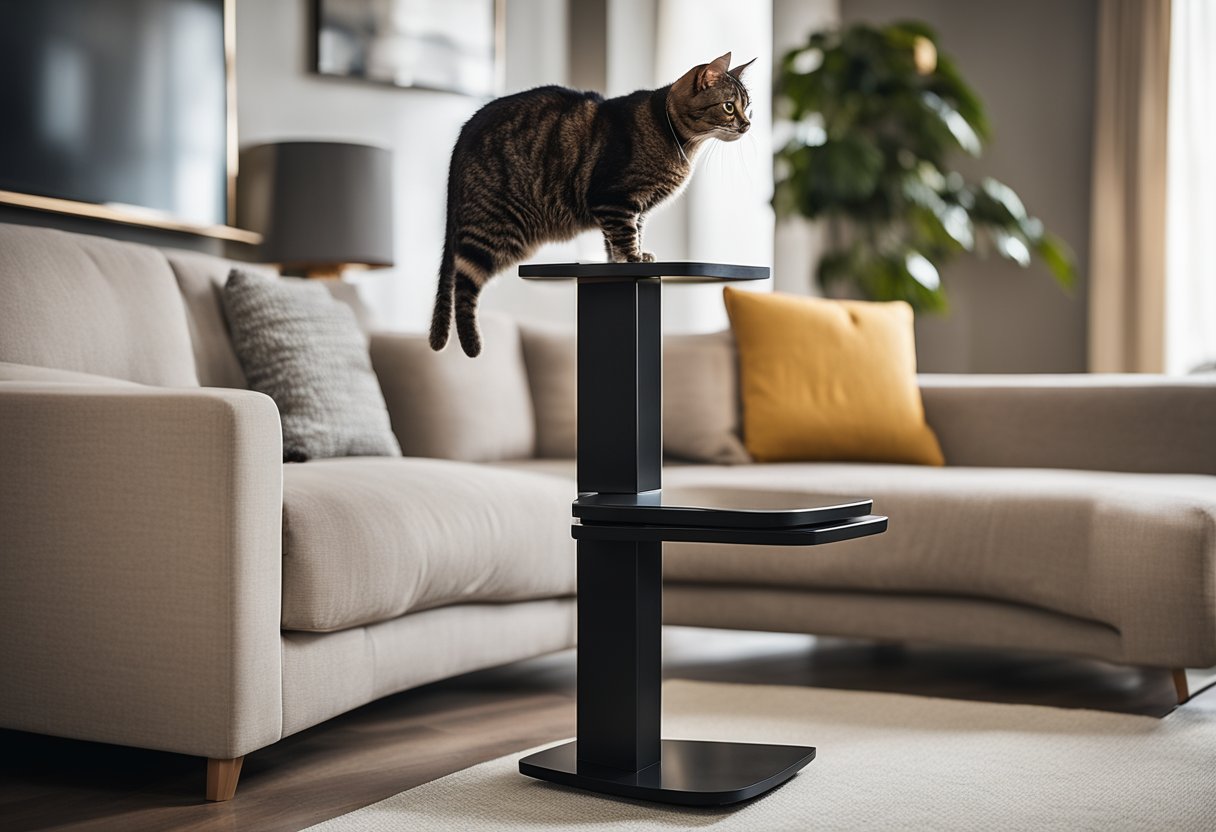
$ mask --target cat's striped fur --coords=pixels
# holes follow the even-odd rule
[[[430,336],[431,347],[441,350],[448,341],[453,312],[462,349],[472,357],[482,349],[476,318],[478,297],[485,283],[495,274],[526,259],[541,243],[567,239],[589,228],[601,228],[610,262],[652,261],[655,257],[641,249],[641,231],[647,212],[683,188],[700,145],[707,139],[735,140],[748,130],[748,95],[739,78],[747,64],[729,70],[729,53],[709,63],[695,67],[670,86],[606,100],[597,94],[550,85],[498,99],[484,106],[464,125],[453,151],[449,171],[446,236]]]

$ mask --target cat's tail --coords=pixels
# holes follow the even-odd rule
[[[438,278],[438,283],[429,337],[429,342],[433,350],[440,352],[448,342],[453,314],[454,291],[456,280],[456,267],[453,241],[449,232],[444,246]]]
[[[434,351],[440,351],[445,347],[449,339],[453,315],[454,293],[456,281],[456,256],[457,248],[455,215],[457,199],[457,179],[458,171],[455,163],[459,147],[453,149],[448,178],[445,209],[445,235],[429,338],[430,345]]]
[[[477,320],[477,305],[482,288],[489,278],[489,273],[467,257],[458,255],[455,233],[450,231],[445,243],[440,269],[435,303],[430,331],[429,342],[433,350],[438,351],[445,347],[449,339],[452,322],[454,317],[461,346],[465,353],[473,358],[480,354],[482,346]]]

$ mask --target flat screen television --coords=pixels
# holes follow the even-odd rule
[[[228,61],[231,45],[225,29],[226,0],[0,0],[0,189],[7,202],[21,204],[13,195],[48,197],[83,206],[109,205],[112,210],[147,220],[163,219],[169,225],[223,226],[229,222],[234,148],[230,143]],[[75,211],[48,202],[51,210]]]

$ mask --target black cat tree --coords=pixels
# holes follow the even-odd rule
[[[522,774],[567,786],[650,801],[695,806],[727,805],[755,797],[786,781],[815,758],[814,747],[660,739],[661,675],[662,544],[666,541],[804,546],[830,543],[885,532],[888,519],[870,514],[871,500],[856,499],[815,506],[758,507],[734,494],[727,505],[704,506],[665,501],[661,489],[662,442],[661,437],[661,294],[663,281],[721,282],[767,279],[769,268],[694,262],[537,264],[519,266],[521,278],[578,281],[578,498],[574,501],[572,535],[577,541],[578,602],[577,739],[520,759]]]

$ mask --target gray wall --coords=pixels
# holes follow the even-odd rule
[[[960,258],[942,274],[953,305],[948,318],[923,317],[917,321],[920,369],[931,372],[1083,372],[1087,366],[1087,318],[1086,281],[1089,226],[1096,17],[1096,0],[1021,0],[1015,4],[966,0],[840,0],[843,22],[890,22],[906,19],[922,20],[937,30],[942,50],[955,57],[962,72],[987,104],[994,138],[981,160],[965,160],[959,167],[969,175],[989,174],[1015,188],[1030,210],[1073,246],[1083,278],[1072,297],[1063,293],[1040,265],[1024,271],[1004,261]]]

